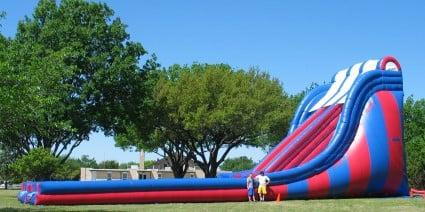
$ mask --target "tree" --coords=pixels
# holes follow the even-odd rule
[[[98,168],[98,165],[95,159],[93,158],[89,158],[89,156],[87,155],[82,155],[80,159],[78,159],[81,167],[84,168]]]
[[[119,166],[120,169],[125,169],[129,168],[133,165],[137,165],[138,167],[139,163],[132,161],[130,162],[124,163],[120,163]]]
[[[54,173],[57,169],[59,165],[59,159],[53,156],[48,149],[40,148],[36,148],[31,150],[28,154],[18,159],[12,164],[12,168],[15,174],[15,177],[24,180],[22,181],[33,180],[37,180],[37,181],[50,179],[53,178]]]
[[[404,121],[405,131],[404,136],[407,142],[408,142],[415,138],[415,137],[419,137],[423,140],[425,140],[425,99],[421,99],[416,101],[414,100],[413,96],[409,96],[406,100],[404,106]]]
[[[12,163],[15,161],[15,157],[8,151],[1,147],[1,144],[0,147],[0,180],[5,181],[5,189],[8,189],[8,182],[14,181],[13,171],[12,167]]]
[[[87,155],[82,155],[81,158],[76,159],[74,158],[68,158],[64,163],[60,165],[53,175],[55,179],[66,180],[79,180],[80,178],[81,168],[98,168],[99,166],[94,158],[91,158]]]
[[[118,169],[119,167],[119,163],[117,161],[113,160],[107,160],[103,161],[98,164],[98,168],[105,169]]]
[[[254,163],[252,159],[245,156],[240,156],[242,157],[232,158],[231,158],[224,160],[223,164],[220,166],[221,170],[237,172],[236,171],[248,170],[253,168],[255,164]]]
[[[183,178],[189,166],[189,158],[184,150],[184,142],[178,138],[172,138],[166,137],[161,132],[161,126],[160,122],[164,121],[166,114],[159,102],[155,101],[155,86],[158,84],[159,78],[165,73],[158,70],[159,64],[155,63],[155,59],[151,61],[148,61],[147,65],[151,71],[148,73],[146,83],[148,88],[152,88],[152,90],[148,90],[146,99],[151,99],[152,103],[145,106],[145,111],[150,111],[144,113],[144,121],[139,118],[141,116],[120,116],[121,120],[126,119],[123,122],[122,128],[114,128],[115,136],[116,146],[126,149],[131,149],[134,147],[138,150],[144,149],[144,151],[153,152],[165,158],[170,162],[172,171],[175,178]],[[145,165],[145,167],[151,167],[154,163]],[[150,120],[150,124],[146,124],[146,120]]]
[[[56,180],[79,180],[81,171],[79,170],[82,168],[80,159],[68,158],[64,163],[60,164],[53,174],[53,178]]]
[[[284,92],[279,81],[256,69],[245,70],[236,70],[227,65],[221,64],[212,65],[204,64],[194,64],[190,66],[183,66],[175,65],[161,72],[156,84],[153,96],[155,103],[155,129],[148,139],[139,135],[143,130],[138,123],[127,124],[128,132],[117,139],[117,145],[126,147],[133,146],[138,148],[145,147],[157,150],[170,158],[176,157],[177,161],[172,161],[172,169],[187,166],[183,160],[192,159],[203,170],[207,177],[215,177],[217,169],[232,149],[243,145],[260,147],[269,145],[276,142],[288,128],[290,118],[295,107]]]
[[[12,174],[11,163],[13,162],[15,157],[8,151],[7,150],[0,142],[0,180],[6,181],[5,182],[5,189],[8,189],[8,184],[7,182],[12,179]],[[0,35],[0,69],[5,66],[5,62],[4,61],[6,56],[5,55],[6,51],[3,50],[8,46],[8,41],[1,33]],[[0,12],[0,22],[5,16],[5,12],[1,11]],[[0,23],[0,30],[2,26]]]
[[[28,155],[17,158],[8,151],[0,148],[0,180],[12,182],[20,182],[24,179],[35,179],[34,177],[29,175],[25,173],[34,172],[40,173],[41,165],[33,166],[23,164],[35,159],[36,157],[35,161],[42,161],[38,163],[42,163],[44,157],[49,161],[52,156],[41,151],[48,151],[43,149],[37,149],[37,151],[33,152],[34,148],[31,152],[32,157]],[[70,158],[60,165],[61,158],[55,158],[54,160],[58,162],[58,166],[52,166],[49,172],[42,172],[38,175],[40,179],[73,180],[80,180],[80,169],[84,167],[88,167],[97,168],[97,164],[94,158],[90,158],[86,155],[84,155],[79,159]],[[20,162],[16,162],[18,158]],[[23,170],[25,170],[25,172],[23,175]]]
[[[167,159],[171,166],[172,171],[175,178],[183,178],[186,172],[189,167],[189,161],[190,159],[187,155],[185,151],[184,142],[175,138],[167,138],[157,129],[154,133],[147,137],[143,128],[136,127],[136,125],[132,123],[129,123],[126,130],[119,133],[115,136],[116,146],[122,147],[123,149],[127,149],[135,146],[139,149],[144,149],[142,150],[153,152]],[[161,112],[157,111],[157,117],[164,115]],[[148,165],[152,166],[154,163]]]
[[[104,130],[107,134],[123,124],[116,118],[124,114],[144,120],[143,116],[145,104],[145,81],[147,69],[156,66],[155,57],[149,60],[143,68],[138,67],[139,60],[146,52],[140,43],[130,41],[125,24],[118,18],[113,18],[114,12],[106,4],[79,0],[64,0],[57,4],[55,0],[40,0],[31,18],[27,17],[19,23],[15,38],[6,42],[0,42],[0,78],[0,124],[0,142],[18,156],[26,155],[34,148],[50,149],[53,155],[61,158],[62,164],[81,142],[88,139],[90,132]]]
[[[152,166],[154,166],[156,162],[153,160],[146,160],[145,159],[144,164],[145,169],[149,169],[154,167]]]
[[[404,132],[405,144],[407,156],[407,169],[409,181],[410,186],[418,188],[423,189],[425,188],[425,145],[425,99],[422,99],[415,101],[411,95],[406,100],[404,106]]]

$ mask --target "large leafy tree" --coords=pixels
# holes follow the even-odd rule
[[[81,168],[83,167],[80,159],[68,158],[66,161],[58,166],[53,175],[53,178],[57,180],[79,180],[80,178]]]
[[[98,168],[98,165],[95,159],[93,158],[91,158],[87,155],[82,155],[80,159],[78,159],[78,162],[82,168]]]
[[[170,158],[174,157],[182,159],[191,158],[203,170],[207,177],[215,177],[217,169],[232,149],[246,145],[250,146],[263,147],[275,143],[289,127],[289,121],[295,106],[278,81],[272,78],[267,74],[256,69],[251,69],[247,71],[234,69],[227,65],[221,64],[212,65],[202,64],[194,64],[190,66],[183,66],[175,65],[162,72],[156,84],[154,95],[156,113],[155,130],[147,140],[138,134],[142,131],[137,124],[130,124],[129,132],[116,141],[119,146],[129,146],[157,148]]]
[[[35,148],[30,151],[27,155],[23,156],[15,161],[12,165],[13,170],[16,175],[15,177],[25,181],[30,180],[38,180],[36,181],[43,180],[52,179],[59,165],[59,159],[50,154],[50,150],[42,148]]]
[[[404,106],[404,123],[405,129],[404,136],[407,142],[408,142],[415,138],[415,137],[419,137],[420,139],[425,140],[425,99],[414,100],[413,96],[409,96],[406,100]]]
[[[5,189],[8,189],[8,183],[12,182],[15,178],[14,175],[14,171],[12,167],[13,162],[16,160],[15,154],[7,148],[4,144],[0,142],[0,180],[5,181]],[[6,53],[5,49],[7,48],[9,40],[1,34],[0,35],[0,71],[3,70],[6,65],[5,61],[6,57]],[[4,12],[0,11],[0,20],[5,16]],[[4,111],[4,106],[0,104],[0,111]],[[0,93],[3,93],[3,91],[8,91],[1,87],[0,88]],[[0,96],[0,101],[3,102],[4,98],[3,96]],[[0,25],[0,30],[1,28],[1,23]]]
[[[66,160],[74,149],[83,141],[88,139],[89,134],[93,131],[102,130],[109,134],[122,125],[117,118],[124,114],[140,121],[146,121],[143,116],[145,109],[150,103],[144,99],[148,84],[144,83],[147,70],[157,65],[152,58],[143,68],[138,68],[139,58],[146,53],[140,43],[132,42],[125,29],[126,25],[118,18],[114,18],[114,12],[106,4],[79,0],[64,0],[57,4],[55,0],[40,0],[32,16],[18,23],[18,30],[15,38],[0,43],[0,59],[0,124],[0,142],[18,156],[26,155],[34,148],[50,149],[53,155],[57,157],[61,156],[62,162]]]
[[[404,111],[404,130],[405,128],[404,135],[406,148],[407,158],[407,168],[410,186],[423,189],[425,188],[425,99],[414,100],[412,96],[410,96],[405,100]]]

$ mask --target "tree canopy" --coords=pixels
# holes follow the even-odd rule
[[[114,160],[104,160],[106,161],[102,161],[98,164],[98,168],[105,169],[118,169],[119,167],[119,162],[118,162]]]
[[[0,145],[0,180],[5,181],[6,181],[5,185],[5,189],[7,189],[7,181],[12,181],[14,178],[14,172],[12,168],[12,165],[14,161],[15,160],[14,155],[2,148],[1,143]]]
[[[194,64],[190,66],[184,66],[174,65],[160,72],[153,94],[155,109],[155,130],[147,138],[140,135],[143,130],[143,126],[133,122],[127,126],[127,132],[117,136],[117,145],[124,147],[134,146],[138,148],[145,148],[153,150],[158,150],[171,158],[177,158],[180,163],[186,166],[187,162],[182,159],[193,159],[198,166],[204,171],[207,177],[215,177],[218,166],[223,163],[227,155],[233,148],[245,145],[259,147],[267,146],[279,140],[288,128],[295,105],[290,96],[286,94],[278,80],[272,78],[267,74],[256,69],[251,69],[247,71],[234,69],[224,64]]]
[[[152,160],[145,160],[144,163],[144,167],[145,169],[149,169],[153,168],[154,164],[155,166],[156,161]]]
[[[405,100],[404,111],[404,132],[405,144],[407,156],[407,168],[410,186],[413,187],[423,189],[425,188],[425,99],[420,99],[415,101],[411,95]]]
[[[221,170],[227,171],[231,171],[235,172],[240,171],[252,169],[255,165],[252,159],[245,156],[240,156],[242,157],[230,158],[226,159],[220,167]]]
[[[42,148],[36,148],[31,150],[28,154],[18,159],[12,164],[12,168],[16,175],[15,177],[24,180],[22,181],[33,180],[38,180],[36,181],[52,179],[59,165],[59,159],[51,155],[50,151],[46,149]]]
[[[147,53],[140,43],[131,41],[125,25],[106,4],[79,0],[64,0],[59,3],[54,0],[40,0],[32,15],[19,22],[15,39],[0,39],[0,124],[0,142],[18,157],[27,154],[34,148],[50,149],[53,155],[65,161],[76,147],[83,141],[88,139],[90,132],[103,130],[107,133],[120,126],[118,117],[123,114],[143,120],[144,107],[148,104],[144,98],[147,84],[143,83],[148,69],[157,64],[151,58],[142,69],[138,66],[139,58]]]

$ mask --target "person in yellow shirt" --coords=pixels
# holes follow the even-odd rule
[[[264,171],[261,171],[260,174],[255,177],[256,181],[260,182],[259,183],[258,192],[260,199],[260,201],[264,201],[265,197],[265,196],[267,193],[267,186],[270,182],[270,181],[269,177],[265,176]]]

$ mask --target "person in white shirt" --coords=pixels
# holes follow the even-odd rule
[[[259,176],[258,174],[255,178],[259,183],[258,192],[260,199],[260,201],[264,201],[265,196],[267,193],[267,186],[270,182],[270,178],[264,175],[264,171],[261,171]]]

